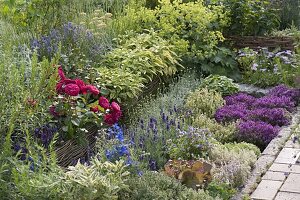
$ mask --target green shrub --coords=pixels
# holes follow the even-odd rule
[[[0,22],[0,91],[1,95],[0,100],[0,132],[2,137],[6,136],[10,128],[12,132],[17,132],[24,135],[24,129],[25,127],[31,131],[48,121],[50,117],[48,114],[48,108],[51,104],[49,97],[55,94],[56,74],[56,68],[52,66],[55,65],[58,59],[54,58],[50,63],[47,59],[44,59],[40,62],[38,62],[37,55],[32,53],[29,49],[20,45],[18,49],[16,46],[23,42],[23,35],[19,35],[15,33],[15,29],[10,26],[10,24]],[[2,140],[0,140],[0,145],[1,147]]]
[[[0,1],[0,15],[5,19],[12,23],[18,28],[22,30],[26,30],[30,29],[36,33],[43,33],[49,29],[61,25],[65,22],[72,19],[78,11],[84,9],[84,7],[90,5],[92,0],[89,0],[84,2],[76,0],[77,1],[65,0],[50,0],[46,1],[40,0],[33,0],[27,1],[22,0],[18,1]]]
[[[235,136],[236,128],[236,124],[234,123],[232,123],[224,125],[217,122],[216,121],[215,119],[210,118],[203,114],[199,114],[193,118],[192,123],[193,126],[199,128],[204,128],[209,130],[209,132],[211,132],[213,137],[218,141],[222,143],[231,142],[232,142]]]
[[[200,88],[188,95],[185,106],[186,106],[186,108],[191,110],[194,116],[196,116],[200,114],[204,114],[211,118],[213,117],[217,109],[223,106],[225,102],[222,97],[221,94],[215,91],[210,91],[206,88]]]
[[[258,156],[259,149],[254,145],[244,143],[240,144],[232,143],[233,144],[220,145],[216,145],[212,150],[210,156],[211,160],[216,164],[212,171],[213,177],[216,182],[222,183],[226,183],[233,187],[238,187],[244,184],[248,178],[251,172],[251,170],[257,160]]]
[[[126,171],[124,163],[121,161],[114,164],[109,162],[102,162],[95,158],[92,161],[90,166],[88,166],[78,163],[73,167],[68,168],[67,172],[65,172],[56,165],[48,166],[48,168],[39,168],[33,173],[29,169],[29,165],[25,165],[22,163],[15,163],[18,170],[14,169],[12,171],[12,180],[18,194],[21,198],[32,199],[75,199],[79,197],[83,199],[118,199],[118,193],[122,190],[127,189],[126,180],[128,173]]]
[[[263,35],[279,27],[279,19],[278,12],[270,5],[270,1],[264,0],[260,1],[254,0],[222,0],[226,8],[229,12],[230,21],[231,23],[227,30],[226,29],[227,34],[234,35]]]
[[[237,191],[228,185],[229,184],[223,183],[219,183],[212,181],[214,182],[209,183],[208,187],[206,189],[211,196],[213,197],[217,197],[218,196],[224,200],[230,200],[236,192]]]
[[[104,88],[108,91],[110,99],[116,99],[120,102],[125,102],[133,98],[138,97],[138,96],[141,92],[144,85],[143,83],[145,79],[140,76],[140,75],[129,72],[125,69],[119,68],[114,68],[110,69],[105,67],[97,68],[98,72],[98,76],[95,81],[99,84],[100,88]]]
[[[200,87],[201,88],[207,87],[209,90],[213,90],[218,92],[222,94],[222,96],[226,96],[231,95],[238,92],[239,91],[239,87],[237,84],[233,83],[233,80],[224,76],[214,75],[210,75],[210,76],[206,78],[201,82]]]
[[[206,74],[216,74],[220,75],[227,76],[234,79],[235,80],[239,80],[240,78],[240,72],[239,70],[237,61],[235,60],[236,56],[236,53],[228,48],[224,47],[217,47],[216,50],[216,54],[201,62],[201,71],[199,72]]]
[[[140,177],[135,177],[131,178],[129,182],[130,192],[125,193],[122,195],[120,195],[121,199],[142,200],[140,199],[147,200],[169,200],[173,199],[184,200],[207,200],[220,199],[218,198],[214,198],[210,196],[205,192],[201,190],[196,191],[188,188],[183,185],[177,180],[173,178],[169,177],[162,173],[147,171]]]
[[[214,6],[206,7],[201,0],[193,2],[189,2],[185,3],[181,0],[172,1],[166,0],[161,0],[155,9],[148,9],[142,6],[136,8],[130,7],[125,11],[126,15],[122,17],[119,22],[122,26],[123,31],[119,30],[119,34],[123,34],[126,30],[130,29],[138,32],[142,32],[146,29],[152,28],[163,38],[167,40],[176,47],[176,53],[183,58],[183,61],[201,70],[203,60],[213,57],[217,52],[217,48],[218,43],[224,40],[221,32],[223,28],[228,22],[226,16],[225,11],[223,6]]]
[[[111,68],[120,68],[126,70],[131,73],[139,75],[146,79],[145,82],[151,81],[154,76],[169,76],[174,74],[182,67],[179,63],[180,59],[178,55],[175,54],[174,50],[174,46],[170,45],[169,42],[161,38],[158,34],[151,30],[148,34],[144,33],[143,34],[123,36],[119,40],[119,46],[115,49],[106,55],[101,65]]]
[[[177,137],[168,140],[166,145],[171,159],[192,160],[197,160],[201,158],[207,158],[207,157],[212,145],[211,142],[210,133],[206,130],[208,129],[200,129],[191,127],[186,131],[180,131]]]
[[[168,110],[176,108],[179,109],[183,108],[185,103],[186,95],[191,92],[200,84],[200,80],[196,78],[196,74],[192,72],[188,72],[184,74],[177,80],[174,79],[172,84],[170,84],[168,88],[162,88],[166,91],[160,92],[155,96],[150,96],[145,98],[141,100],[139,104],[135,105],[134,108],[127,114],[130,118],[130,122],[131,126],[136,126],[134,125],[139,124],[139,120],[142,119],[146,122],[150,120],[151,117],[158,119],[161,118],[161,108]]]

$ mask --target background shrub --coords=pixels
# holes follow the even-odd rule
[[[199,114],[204,114],[211,118],[212,117],[213,117],[217,109],[224,105],[225,102],[222,97],[221,94],[215,91],[211,91],[206,88],[200,88],[188,95],[186,102],[186,108],[191,110],[192,111],[194,116],[196,116]]]
[[[237,84],[233,83],[233,80],[224,76],[214,75],[210,75],[202,81],[199,87],[202,88],[206,87],[208,89],[212,91],[212,90],[220,93],[224,96],[232,95],[233,94],[238,92],[239,91],[239,87]]]
[[[236,124],[234,123],[225,124],[225,125],[219,123],[214,119],[212,119],[203,114],[199,114],[192,119],[192,125],[195,127],[200,128],[204,128],[209,130],[214,138],[218,141],[222,143],[230,142],[234,139],[236,131]]]

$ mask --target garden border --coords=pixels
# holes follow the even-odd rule
[[[270,142],[256,162],[250,176],[247,180],[244,187],[233,197],[232,196],[232,200],[240,200],[244,197],[251,194],[256,188],[261,179],[262,176],[268,169],[275,160],[277,156],[278,155],[288,139],[289,139],[293,132],[293,129],[299,124],[300,120],[300,105],[292,116],[291,124],[282,128],[277,136]]]

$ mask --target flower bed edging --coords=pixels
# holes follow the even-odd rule
[[[297,107],[297,112],[293,114],[292,119],[291,125],[282,128],[279,133],[268,145],[262,153],[261,155],[255,164],[254,169],[253,169],[251,174],[241,191],[236,194],[232,199],[235,200],[240,200],[244,198],[242,197],[249,195],[254,191],[261,179],[261,177],[268,169],[275,160],[280,151],[284,146],[287,140],[289,139],[293,132],[293,129],[299,124],[300,120],[300,107]]]

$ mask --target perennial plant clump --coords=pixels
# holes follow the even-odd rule
[[[270,142],[278,134],[280,126],[285,126],[289,124],[291,117],[290,113],[294,111],[299,99],[300,94],[298,89],[291,89],[284,85],[279,85],[279,86],[272,88],[266,96],[258,98],[252,96],[244,93],[239,93],[225,97],[226,105],[218,109],[215,114],[215,119],[219,122],[225,123],[227,122],[240,120],[237,124],[237,130],[236,138],[240,141],[245,141],[252,142],[262,148]]]
[[[257,146],[262,147],[269,143],[272,139],[276,137],[279,131],[279,127],[277,126],[273,126],[265,122],[261,121],[253,121],[249,120],[247,121],[243,121],[238,124],[238,133],[237,138],[239,141],[243,141],[256,144]]]
[[[100,90],[93,85],[84,83],[81,79],[68,79],[65,75],[61,66],[58,68],[58,72],[60,80],[56,86],[56,90],[58,94],[53,104],[49,109],[50,112],[54,118],[58,120],[61,125],[63,131],[66,133],[65,138],[77,138],[79,135],[79,133],[85,133],[86,131],[87,125],[94,125],[98,127],[103,126],[102,120],[103,121],[110,126],[117,122],[121,116],[122,112],[120,106],[115,102],[110,103],[105,97],[101,96],[99,99]]]

